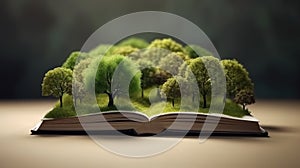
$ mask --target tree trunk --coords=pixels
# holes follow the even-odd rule
[[[207,107],[207,103],[206,96],[205,94],[201,97],[203,97],[203,108],[206,108]]]
[[[159,100],[160,102],[161,100],[160,89],[158,85],[157,87],[157,95],[156,95]]]
[[[107,94],[109,98],[108,107],[110,107],[114,106],[114,102],[112,94],[108,93]]]
[[[62,96],[59,96],[60,104],[60,108],[64,107],[63,106]]]
[[[172,105],[174,108],[174,99],[172,99]]]
[[[141,78],[141,91],[142,89],[141,97],[144,98],[144,75],[142,73]]]
[[[77,98],[74,98],[74,105],[76,108],[77,104]]]
[[[243,109],[245,112],[245,104],[242,104]]]
[[[192,102],[194,102],[195,96],[193,92],[192,95]]]

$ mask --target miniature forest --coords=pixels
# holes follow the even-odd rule
[[[77,110],[84,111],[84,114],[117,110],[129,110],[142,112],[149,116],[161,113],[180,111],[182,89],[179,85],[179,80],[183,83],[190,80],[189,75],[186,71],[187,66],[194,76],[199,89],[199,96],[193,97],[193,101],[198,101],[199,106],[198,111],[202,113],[208,113],[211,101],[211,85],[213,81],[209,76],[204,62],[222,67],[226,81],[226,98],[223,98],[224,106],[223,114],[236,117],[242,117],[246,115],[250,115],[250,111],[245,106],[255,103],[254,94],[254,86],[246,69],[237,60],[232,59],[219,60],[208,50],[198,45],[183,45],[170,38],[156,39],[149,43],[142,38],[131,37],[119,42],[115,45],[102,44],[88,52],[84,53],[79,51],[72,52],[66,60],[61,66],[50,70],[45,74],[42,84],[42,96],[54,96],[59,99],[52,110],[46,114],[45,118],[58,118],[69,117],[78,115]],[[116,70],[122,62],[123,68],[122,72],[125,76],[129,73],[132,77],[128,87],[125,89],[113,89],[113,83],[122,84],[122,79],[113,82],[113,76]],[[86,103],[91,97],[84,91],[93,88],[94,95],[96,95],[97,104],[93,105]],[[127,99],[122,99],[122,94],[126,89],[130,96],[130,104]]]

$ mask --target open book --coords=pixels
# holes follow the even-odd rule
[[[96,133],[98,134],[116,131],[131,135],[155,135],[165,133],[164,135],[174,135],[182,133],[195,134],[204,134],[206,133],[214,135],[235,135],[258,136],[268,136],[268,133],[264,129],[259,126],[259,121],[251,116],[245,116],[242,118],[233,117],[221,114],[210,114],[191,112],[173,112],[156,115],[149,117],[144,114],[139,112],[121,111],[111,111],[107,112],[96,113],[74,117],[51,119],[44,119],[31,130],[32,134],[77,134]]]

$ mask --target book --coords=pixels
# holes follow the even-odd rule
[[[135,136],[152,135],[159,135],[164,132],[164,135],[178,135],[182,133],[189,135],[207,134],[211,135],[250,136],[268,136],[268,132],[263,129],[259,124],[259,120],[251,116],[245,116],[241,118],[233,117],[221,114],[212,114],[192,112],[172,112],[155,115],[150,117],[140,112],[124,111],[109,111],[107,112],[102,112],[78,116],[74,117],[60,118],[55,119],[45,118],[31,130],[31,134],[84,134],[89,133],[102,134],[106,134],[117,130],[122,133]]]

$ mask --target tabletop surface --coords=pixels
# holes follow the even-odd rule
[[[256,104],[249,106],[250,110],[255,117],[260,120],[260,124],[269,132],[270,138],[252,137],[211,137],[201,144],[199,138],[183,138],[176,146],[162,153],[149,157],[136,158],[132,157],[121,156],[111,152],[95,143],[89,136],[64,136],[58,135],[46,136],[30,135],[30,130],[53,106],[54,101],[0,101],[0,147],[1,151],[0,156],[0,168],[28,167],[32,168],[39,167],[47,168],[48,167],[123,167],[173,167],[171,168],[180,167],[300,167],[300,101],[274,101],[258,100]],[[164,141],[164,138],[152,137],[142,137],[146,140]],[[124,139],[108,139],[113,142],[120,141],[124,142]]]

